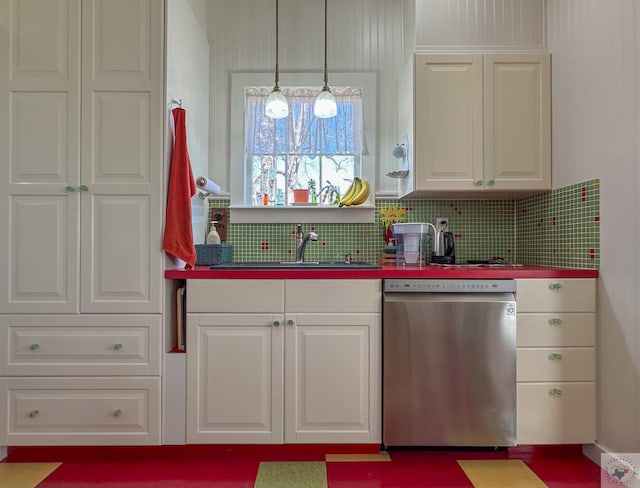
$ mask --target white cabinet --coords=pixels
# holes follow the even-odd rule
[[[416,54],[414,61],[414,121],[413,134],[415,149],[411,155],[413,165],[406,180],[401,183],[401,195],[426,193],[430,195],[464,196],[466,192],[482,192],[486,196],[497,196],[512,193],[549,190],[551,186],[550,137],[550,63],[548,54]]]
[[[162,254],[152,246],[161,233],[163,137],[163,8],[150,0],[111,2],[103,0],[62,0],[55,2],[7,1],[0,8],[0,96],[0,228],[6,229],[0,241],[0,265],[6,271],[0,279],[0,313],[159,313],[162,276]]]
[[[591,443],[595,442],[595,279],[567,279],[557,280],[535,279],[517,279],[517,440],[519,444],[568,444]]]
[[[380,442],[380,314],[381,280],[187,280],[187,442],[194,443],[361,443]]]
[[[123,445],[158,444],[160,440],[160,379],[147,377],[113,378],[8,378],[0,382],[1,402],[0,412],[7,421],[6,438],[1,440],[10,445]]]
[[[0,342],[3,346],[0,350],[0,376],[115,376],[139,375],[144,376],[160,376],[161,328],[159,315],[122,315],[115,322],[110,315],[69,316],[11,315],[0,317]]]
[[[0,357],[0,398],[9,410],[0,414],[0,437],[14,445],[158,443],[160,438],[159,406],[163,256],[159,245],[162,226],[162,167],[164,159],[164,2],[149,1],[71,0],[43,1],[9,0],[0,2],[0,228],[4,229],[0,244],[0,336],[5,339]],[[105,421],[107,410],[126,412]],[[42,414],[29,417],[23,405]],[[82,411],[85,404],[96,411]],[[45,407],[33,407],[41,401]]]

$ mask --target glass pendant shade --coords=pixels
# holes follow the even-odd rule
[[[288,102],[284,95],[278,86],[275,86],[273,90],[267,99],[265,107],[265,114],[270,118],[277,119],[286,118],[289,113]]]
[[[314,108],[314,115],[319,118],[329,118],[337,116],[337,104],[335,99],[328,86],[324,86],[322,90],[318,96],[315,101]]]

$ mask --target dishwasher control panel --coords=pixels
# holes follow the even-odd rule
[[[448,292],[453,293],[470,293],[468,292],[483,293],[516,292],[516,286],[515,280],[488,280],[484,279],[480,280],[434,279],[386,279],[384,282],[384,292],[411,292],[434,293],[444,293]]]

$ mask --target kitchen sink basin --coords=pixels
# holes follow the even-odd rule
[[[212,265],[210,269],[381,269],[381,266],[378,264],[363,262],[315,262],[310,261],[301,263],[293,262],[240,262]]]

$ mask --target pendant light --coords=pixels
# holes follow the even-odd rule
[[[324,85],[314,104],[314,115],[319,118],[329,118],[337,116],[337,106],[336,101],[328,85],[327,49],[327,0],[325,0],[324,5]]]
[[[279,10],[279,0],[276,0],[276,52],[275,75],[275,85],[266,102],[265,109],[265,114],[269,117],[275,119],[279,119],[287,117],[289,113],[288,103],[279,86],[279,66],[278,62],[279,56],[279,30],[278,26]]]

